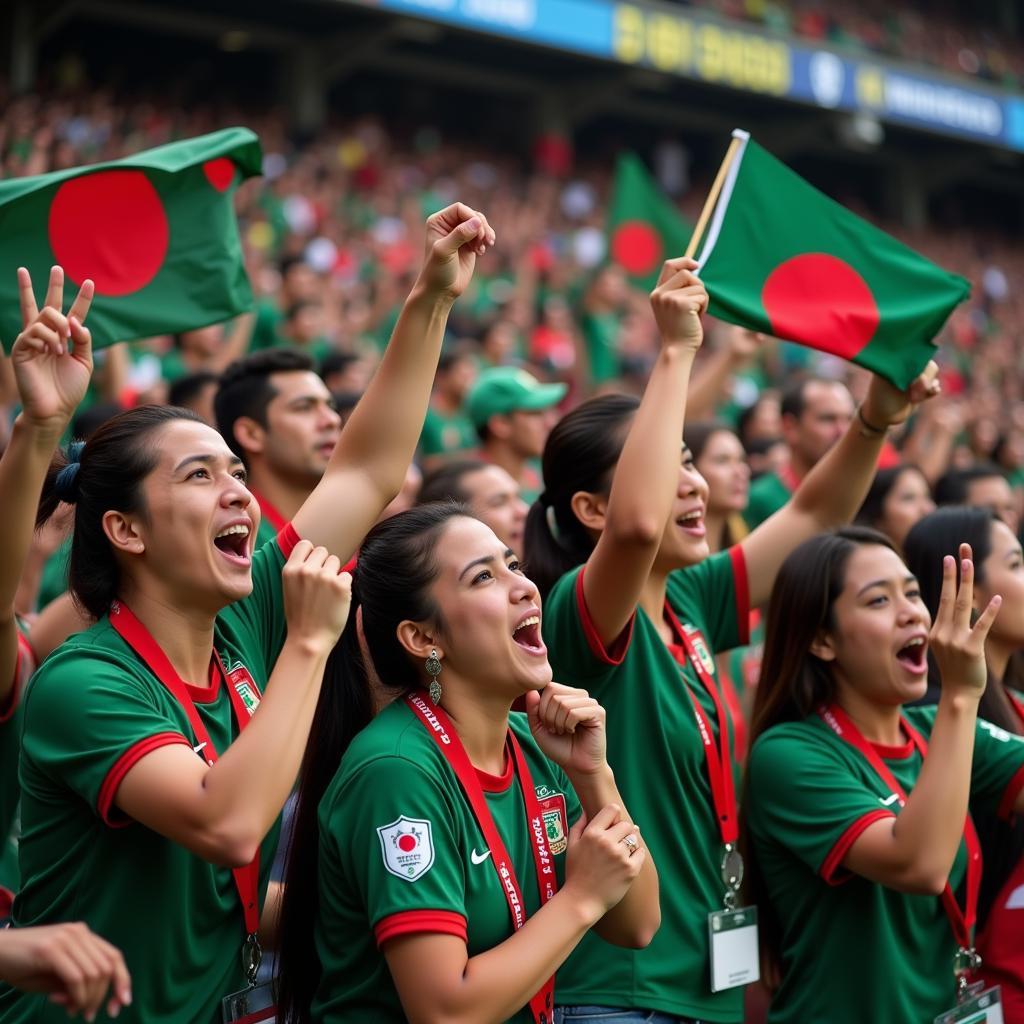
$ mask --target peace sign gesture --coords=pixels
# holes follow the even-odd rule
[[[37,426],[61,432],[85,395],[93,367],[91,336],[83,323],[95,294],[92,280],[85,280],[67,316],[63,314],[64,273],[60,266],[51,269],[47,293],[42,310],[38,310],[30,276],[25,268],[18,268],[18,282],[23,328],[10,352],[25,419]]]
[[[1001,596],[994,596],[972,627],[971,623],[973,600],[974,567],[971,546],[961,543],[959,552],[961,563],[960,587],[956,588],[956,564],[952,555],[944,558],[942,587],[939,606],[929,640],[941,671],[943,690],[956,690],[979,699],[986,688],[988,673],[985,658],[985,641],[1001,605]]]

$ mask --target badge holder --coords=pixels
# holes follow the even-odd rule
[[[1004,1024],[999,985],[985,991],[983,982],[968,983],[968,975],[981,967],[982,959],[975,949],[961,946],[954,958],[954,969],[957,987],[957,1006],[935,1018],[935,1024]]]
[[[257,984],[257,979],[262,959],[262,951],[256,933],[248,934],[242,949],[242,962],[248,982],[247,988],[228,995],[222,1001],[222,1024],[271,1024],[276,1020],[275,994],[273,982]]]
[[[721,863],[721,879],[726,888],[724,896],[724,910],[710,913],[708,918],[711,974],[711,992],[718,992],[749,984],[760,979],[757,915],[757,907],[738,908],[736,904],[743,877],[744,868],[742,856],[733,843],[725,843]]]

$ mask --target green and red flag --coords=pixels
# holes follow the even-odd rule
[[[934,338],[956,305],[969,296],[970,282],[938,266],[821,193],[750,139],[746,132],[735,131],[737,145],[698,256],[699,273],[710,295],[709,312],[723,320],[843,357],[869,369],[905,389],[935,354]]]
[[[44,286],[51,266],[59,263],[72,287],[91,277],[97,289],[88,320],[95,346],[159,334],[179,332],[223,321],[251,307],[253,299],[243,262],[233,202],[236,186],[244,179],[261,173],[261,147],[255,134],[246,128],[231,128],[188,140],[172,143],[127,158],[38,176],[0,181],[0,338],[8,352],[21,328],[16,277],[16,267],[27,266],[38,289]]]
[[[666,259],[682,256],[692,233],[692,226],[688,225],[648,173],[642,161],[634,153],[622,153],[618,158],[607,224],[610,258],[624,269],[635,284],[649,291],[655,286],[662,264]]]

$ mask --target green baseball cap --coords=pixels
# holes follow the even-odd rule
[[[567,391],[567,385],[563,383],[543,384],[525,370],[514,367],[494,367],[481,371],[466,400],[466,411],[474,426],[479,427],[485,425],[491,416],[507,414],[516,411],[529,411],[545,409],[555,405],[564,397]]]

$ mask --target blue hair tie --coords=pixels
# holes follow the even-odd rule
[[[61,501],[72,504],[76,501],[78,496],[77,479],[81,464],[81,456],[85,446],[84,442],[73,442],[69,447],[67,453],[68,463],[57,474],[54,485],[56,495]]]

